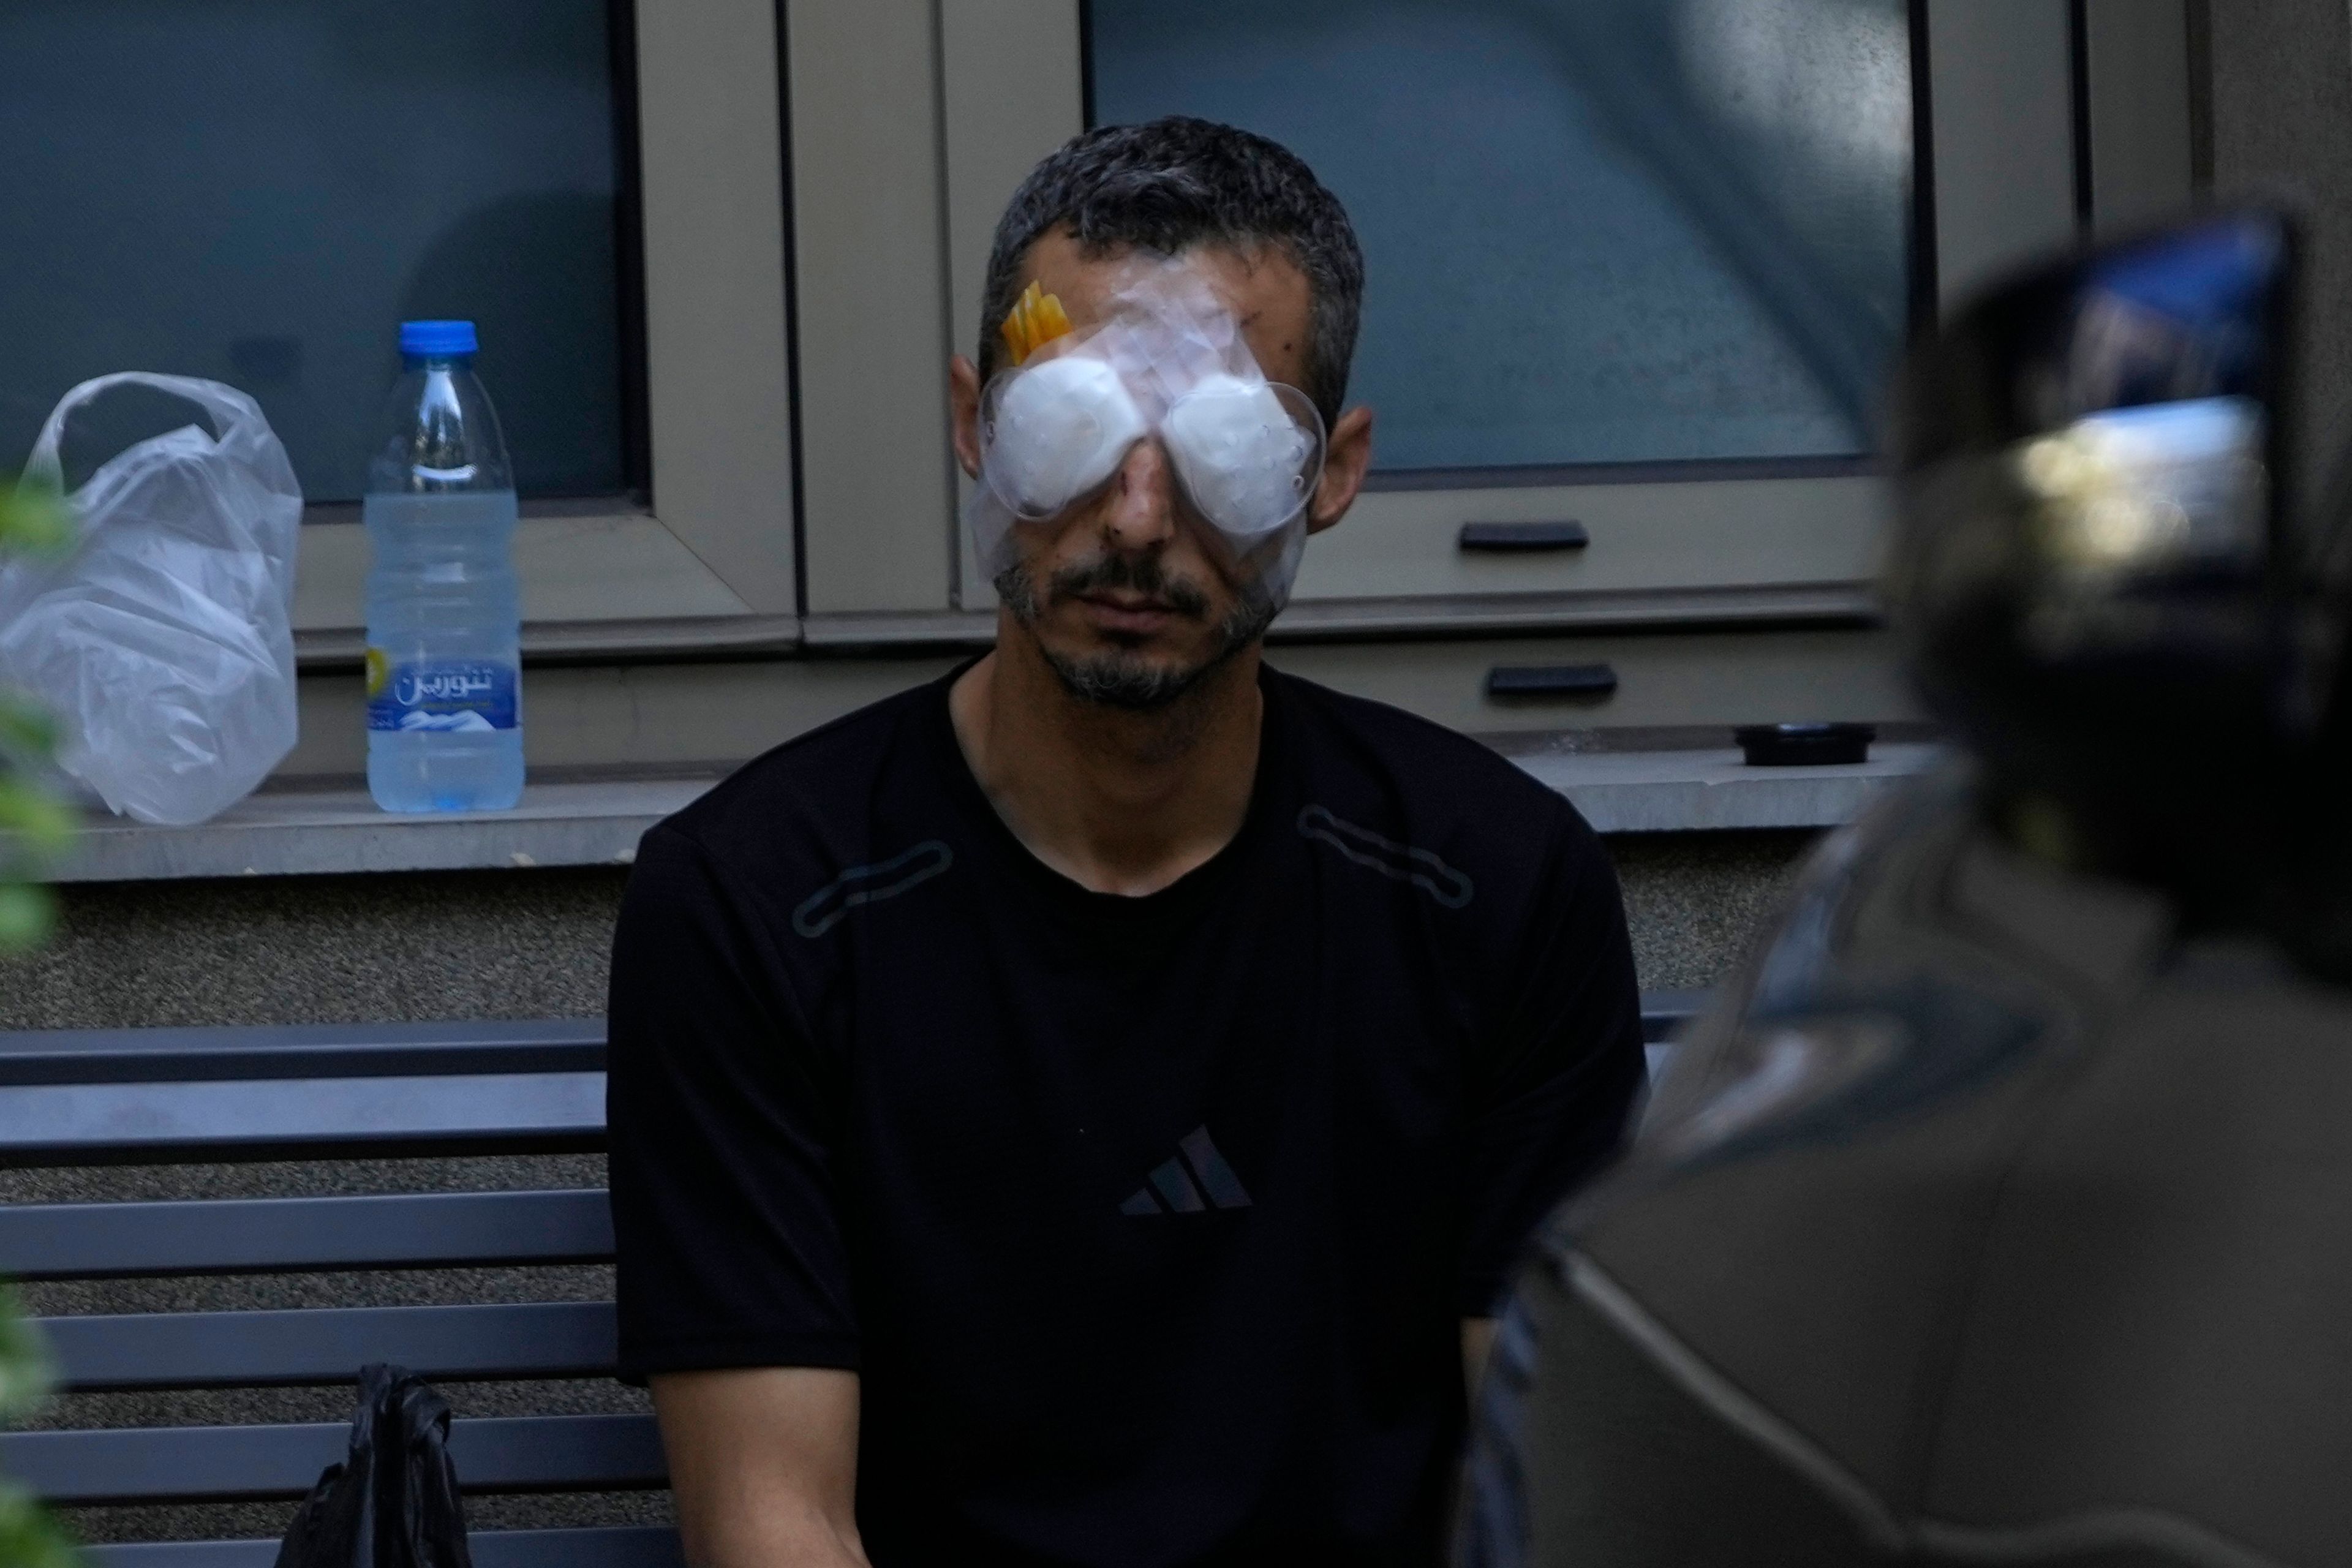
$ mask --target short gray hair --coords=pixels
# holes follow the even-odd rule
[[[1188,117],[1170,117],[1138,125],[1099,127],[1075,137],[1039,163],[1016,190],[996,228],[986,273],[977,360],[983,381],[1002,365],[1005,352],[997,329],[1016,301],[1022,265],[1034,243],[1065,225],[1087,254],[1102,254],[1131,246],[1170,257],[1204,243],[1244,249],[1277,246],[1300,268],[1310,288],[1310,326],[1302,390],[1313,400],[1328,427],[1341,409],[1360,315],[1364,267],[1355,233],[1342,205],[1296,154],[1267,138],[1226,125]]]

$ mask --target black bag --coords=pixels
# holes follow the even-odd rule
[[[451,1416],[449,1405],[422,1379],[398,1367],[379,1363],[363,1368],[347,1458],[327,1468],[304,1501],[281,1545],[275,1568],[472,1568],[455,1469],[446,1448]]]

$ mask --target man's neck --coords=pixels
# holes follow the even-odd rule
[[[989,800],[1015,836],[1047,866],[1092,890],[1136,897],[1160,890],[1212,858],[1236,836],[1247,813],[1258,762],[1262,710],[1256,646],[1242,649],[1163,710],[1139,713],[1085,700],[1070,691],[1027,633],[1006,617],[995,650],[961,677],[950,692],[950,717],[961,750]]]

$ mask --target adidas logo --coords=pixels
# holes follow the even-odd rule
[[[1146,1184],[1120,1205],[1120,1214],[1135,1215],[1202,1212],[1210,1207],[1232,1209],[1252,1206],[1252,1198],[1202,1126],[1180,1141],[1179,1154],[1150,1172]]]

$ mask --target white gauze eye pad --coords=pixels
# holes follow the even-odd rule
[[[1010,380],[995,410],[994,430],[988,458],[989,477],[1017,512],[1032,518],[1052,515],[1109,477],[1129,447],[1148,433],[1149,426],[1114,368],[1099,360],[1074,354],[1033,364]]]
[[[1295,515],[1306,500],[1304,471],[1313,443],[1269,384],[1220,373],[1204,377],[1171,407],[1164,425],[1165,444],[1185,489],[1206,520],[1227,534],[1247,537],[1272,531]]]

